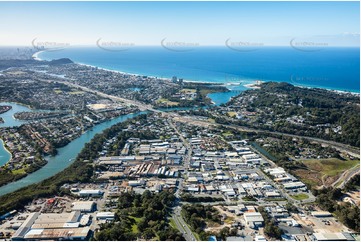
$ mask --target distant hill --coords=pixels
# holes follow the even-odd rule
[[[60,59],[53,60],[48,62],[49,65],[57,65],[70,64],[75,63],[68,58],[62,58]]]

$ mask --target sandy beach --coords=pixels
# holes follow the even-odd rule
[[[38,55],[43,52],[45,51],[39,51],[35,53],[32,55],[32,58],[35,60],[41,61],[43,60],[39,58]]]
[[[260,89],[261,88],[260,85],[265,82],[263,81],[257,80],[255,81],[254,82],[254,83],[247,84],[243,85],[248,88],[256,89]]]
[[[154,76],[127,72],[109,69],[96,66],[79,62],[74,62],[74,63],[85,66],[95,68],[101,69],[101,70],[113,72],[118,73],[125,75],[136,76],[146,76],[152,78],[156,78],[165,81],[171,81],[171,78],[162,78]],[[306,86],[300,85],[296,85],[294,86],[305,88],[319,88],[334,92],[338,94],[345,94],[360,95],[360,93],[347,91],[337,90],[321,87]],[[198,83],[211,84],[222,85],[226,87],[229,86],[234,85],[239,83],[236,82],[229,82],[225,83],[219,82],[213,82],[201,81],[187,80],[183,79],[183,82],[188,83]],[[246,84],[242,85],[247,88],[254,89],[260,89],[261,84],[272,80],[263,81],[259,80],[256,80],[251,83]],[[40,61],[44,60],[39,57],[39,53],[45,52],[44,50],[36,52],[32,55],[33,59]]]

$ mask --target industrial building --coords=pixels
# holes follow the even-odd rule
[[[311,215],[315,217],[332,217],[332,214],[326,211],[314,211],[316,212],[311,212]]]
[[[33,213],[29,214],[27,218],[14,234],[11,239],[14,240],[85,240],[89,234],[90,228],[88,227],[80,227],[80,220],[81,216],[80,211],[74,211],[70,213],[63,213],[59,214],[55,213],[46,213],[42,214],[38,212]]]
[[[263,226],[264,220],[261,214],[262,213],[256,212],[246,212],[248,213],[244,213],[244,218],[247,224],[250,228],[256,228],[261,227]]]
[[[342,233],[314,233],[313,235],[317,241],[347,241],[349,236],[347,237]]]
[[[99,190],[82,190],[80,191],[79,192],[79,196],[84,197],[99,197],[103,196],[103,193],[105,193]]]
[[[100,212],[96,214],[96,219],[99,220],[105,220],[110,221],[115,219],[115,213],[111,212]]]
[[[72,211],[88,212],[92,212],[96,210],[95,202],[91,201],[77,201],[79,202],[74,202],[72,207]]]
[[[306,187],[306,185],[304,183],[300,182],[291,182],[283,184],[284,188],[287,189],[294,189]]]

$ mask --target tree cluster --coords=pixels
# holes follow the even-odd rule
[[[265,225],[264,230],[265,235],[266,235],[271,238],[278,240],[280,240],[283,238],[281,237],[283,233],[281,229],[277,226],[275,220],[270,218],[270,217],[267,212],[263,207],[259,207],[258,209],[260,213],[261,213],[264,220]]]
[[[317,197],[316,202],[320,208],[328,211],[335,214],[338,219],[346,226],[356,231],[360,231],[360,209],[356,206],[349,203],[342,202],[338,202],[343,195],[341,188],[325,188],[321,190],[313,190],[314,193]]]
[[[142,195],[131,192],[122,193],[119,197],[117,215],[115,221],[102,227],[99,232],[95,234],[95,239],[103,241],[128,241],[140,239],[146,240],[150,240],[154,239],[164,241],[176,240],[177,241],[184,240],[182,234],[177,230],[171,227],[167,219],[169,215],[169,210],[173,205],[175,197],[171,191],[163,191],[159,193],[151,193],[150,191],[146,190]]]
[[[207,225],[206,222],[209,221],[216,223],[221,223],[220,215],[219,214],[218,210],[217,210],[211,206],[210,205],[206,206],[200,204],[196,204],[188,205],[188,204],[182,206],[182,215],[186,222],[186,223],[190,225],[192,231],[196,232],[200,237],[201,240],[207,240],[210,235],[210,234],[205,232],[204,229]]]

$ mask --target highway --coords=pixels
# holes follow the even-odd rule
[[[183,117],[175,113],[171,112],[165,112],[160,110],[154,109],[152,105],[148,105],[138,101],[130,100],[119,97],[112,95],[106,94],[102,92],[93,90],[86,87],[82,86],[66,81],[61,81],[57,80],[56,82],[60,82],[71,87],[78,88],[84,91],[96,94],[105,98],[108,98],[115,101],[119,101],[129,105],[137,106],[141,111],[149,110],[155,112],[162,113],[166,116],[178,121],[187,123],[191,123],[195,125],[202,126],[219,125],[228,128],[234,129],[245,132],[253,132],[260,133],[273,134],[302,139],[307,139],[307,140],[330,146],[342,152],[345,152],[355,157],[360,158],[360,150],[355,147],[333,141],[325,140],[318,138],[310,137],[278,132],[265,130],[257,129],[241,126],[233,125],[229,125],[215,124],[208,121],[200,120],[196,118],[191,116]],[[189,163],[191,158],[192,150],[191,146],[184,138],[180,133],[176,127],[171,119],[169,119],[168,122],[172,128],[176,131],[183,143],[187,149],[187,154],[183,162],[184,162],[185,167],[189,167]],[[347,181],[353,177],[354,175],[359,173],[359,168],[354,168],[350,171],[347,171],[343,174],[340,177],[333,185],[334,186],[339,183],[338,187],[343,187]],[[271,164],[275,165],[273,162],[267,159]],[[52,82],[48,80],[42,80],[40,81]],[[315,199],[310,199],[306,201],[311,201]],[[340,183],[341,179],[344,181]],[[262,154],[259,154],[265,158]]]
[[[173,115],[174,119],[180,122],[182,122],[200,126],[214,126],[218,125],[226,128],[233,129],[244,132],[252,132],[259,133],[272,134],[284,136],[293,138],[304,139],[308,140],[312,142],[316,142],[322,145],[327,145],[336,149],[342,152],[345,152],[355,157],[360,158],[360,150],[356,147],[351,146],[346,144],[340,143],[333,141],[316,138],[307,136],[303,136],[286,133],[271,131],[260,129],[256,129],[243,126],[233,125],[227,125],[208,122],[210,121],[200,120],[195,117],[189,116],[183,117],[185,116],[179,116]],[[170,114],[172,113],[167,113]]]
[[[179,205],[175,207],[174,206],[172,217],[177,227],[187,241],[196,241],[196,239],[189,227],[182,217],[181,214],[181,206]]]
[[[77,88],[83,91],[95,94],[102,97],[110,99],[114,101],[119,101],[129,105],[137,106],[141,111],[150,110],[148,111],[158,112],[162,112],[162,111],[155,109],[150,105],[145,104],[137,101],[126,99],[116,96],[107,94],[99,91],[93,90],[89,88],[73,83],[69,82],[65,80],[58,80],[58,79],[53,81],[51,80],[45,80],[41,79],[38,81],[49,82],[56,82],[61,83],[74,88]]]
[[[176,201],[176,205],[173,209],[172,217],[179,231],[183,234],[184,238],[188,241],[196,241],[196,239],[189,227],[182,217],[181,212],[180,193],[183,189],[183,178],[179,178],[178,181],[178,185],[176,193],[175,191]],[[172,120],[173,119],[168,119],[168,123],[175,131],[177,133],[183,144],[186,148],[187,149],[187,153],[184,158],[183,162],[183,166],[185,167],[189,167],[191,158],[192,150],[192,149],[189,143],[180,133],[176,126],[174,124]]]
[[[346,152],[355,157],[360,158],[360,150],[356,147],[336,142],[313,137],[303,136],[285,133],[265,130],[261,129],[256,129],[243,126],[231,125],[227,125],[212,123],[208,121],[200,120],[195,117],[190,116],[184,117],[180,116],[173,112],[167,112],[155,109],[152,105],[145,104],[139,101],[131,100],[108,94],[98,91],[76,84],[66,81],[66,78],[60,80],[59,79],[53,80],[45,80],[41,79],[38,81],[49,82],[59,82],[72,87],[101,96],[101,97],[108,98],[115,101],[119,101],[129,105],[137,106],[141,111],[147,110],[159,113],[162,113],[166,116],[174,118],[178,121],[182,122],[191,123],[195,125],[201,126],[220,125],[224,127],[235,129],[245,132],[251,132],[271,134],[281,135],[294,138],[301,138],[316,142],[321,144],[325,144],[330,146],[340,151]],[[183,141],[183,138],[180,134],[180,136]]]
[[[332,185],[332,187],[343,188],[348,181],[354,176],[358,174],[360,174],[360,165],[358,165],[348,170],[346,170]]]
[[[316,142],[322,145],[327,145],[336,149],[342,152],[345,152],[355,157],[360,158],[360,150],[356,147],[328,140],[324,140],[319,138],[304,136],[278,132],[251,128],[243,126],[231,125],[226,125],[214,123],[207,121],[197,119],[196,117],[188,116],[187,117],[181,116],[173,112],[166,112],[159,110],[155,109],[152,105],[148,105],[138,101],[126,99],[117,96],[111,95],[98,91],[76,84],[66,81],[66,78],[60,80],[45,80],[41,79],[38,81],[49,82],[59,82],[72,87],[101,96],[101,97],[108,98],[115,101],[119,101],[129,105],[137,106],[141,111],[147,110],[159,113],[163,113],[163,115],[177,121],[181,122],[188,123],[199,126],[210,126],[219,125],[228,128],[234,129],[245,132],[251,132],[280,135],[289,137],[302,139],[306,139],[310,141]],[[184,139],[178,130],[173,123],[171,119],[168,119],[169,123],[174,129],[177,133],[187,149],[187,154],[185,158],[184,163],[185,167],[189,166],[192,150],[190,144]],[[354,168],[350,171],[346,171],[333,185],[337,185],[339,183],[338,187],[343,187],[345,183],[355,175],[359,173],[359,168]],[[267,159],[270,163],[274,163]],[[343,182],[340,180],[343,179]]]

